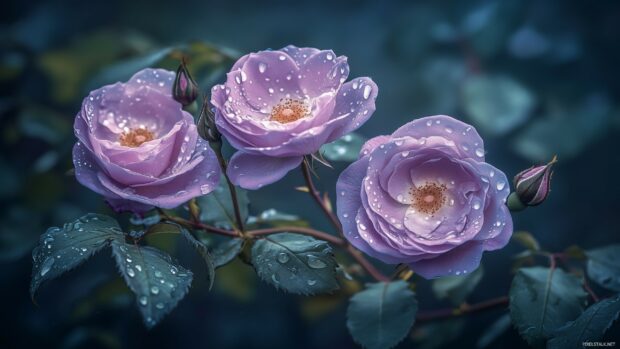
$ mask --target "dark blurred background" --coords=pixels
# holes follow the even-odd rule
[[[547,162],[555,153],[559,157],[550,198],[541,206],[515,215],[515,229],[530,231],[547,250],[560,251],[574,243],[586,249],[620,241],[618,225],[620,106],[620,2],[614,1],[543,0],[449,1],[205,1],[26,1],[4,0],[0,14],[0,249],[1,277],[0,348],[355,348],[345,326],[345,296],[303,298],[282,293],[257,280],[252,269],[239,261],[218,271],[214,289],[208,293],[201,261],[173,241],[160,241],[197,273],[188,297],[154,330],[145,331],[132,296],[117,274],[108,252],[102,252],[83,266],[44,286],[35,305],[28,296],[32,248],[46,228],[73,220],[87,212],[109,212],[99,197],[79,185],[71,175],[72,120],[88,90],[126,78],[145,66],[177,67],[179,44],[196,42],[189,50],[201,68],[199,83],[204,91],[220,80],[235,58],[247,52],[291,44],[329,49],[348,57],[352,76],[371,76],[380,87],[376,114],[358,131],[366,137],[390,133],[400,125],[422,115],[449,114],[476,126],[485,139],[488,161],[511,176],[534,163]],[[476,347],[480,336],[507,311],[499,309],[459,320],[417,326],[401,348]],[[304,217],[319,229],[330,229],[312,202],[293,188],[302,184],[301,174],[294,172],[279,183],[250,194],[254,214],[273,207]],[[512,243],[503,250],[484,255],[485,277],[468,301],[473,302],[506,294],[511,280],[512,257],[522,249]],[[450,306],[433,298],[428,282],[418,280],[418,297],[421,310]],[[526,346],[513,329],[506,329],[489,347],[516,348]],[[332,191],[336,178],[347,163],[335,163],[335,169],[320,168],[319,188]],[[617,324],[608,337],[619,340]]]

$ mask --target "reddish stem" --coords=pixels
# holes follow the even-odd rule
[[[323,232],[310,228],[291,226],[280,226],[282,227],[273,228],[257,229],[248,231],[246,236],[253,237],[263,236],[267,235],[284,232],[295,232],[315,237],[316,238],[330,242],[335,245],[342,247],[346,247],[348,245],[346,241],[336,236]]]
[[[311,172],[308,163],[304,160],[301,167],[304,178],[310,193],[315,202],[317,203],[324,213],[330,220],[341,236],[344,236],[342,225],[338,219],[326,205],[322,199],[320,193],[316,188],[312,180]],[[362,253],[349,244],[348,240],[337,238],[341,242],[339,246],[343,247],[370,275],[378,281],[387,282],[391,280],[388,276],[383,275],[379,270],[374,267],[374,265],[367,260]],[[331,234],[329,238],[335,238]]]
[[[342,234],[342,227],[338,219],[326,206],[321,198],[320,192],[316,188],[312,180],[310,169],[308,165],[306,160],[304,160],[301,167],[304,178],[310,193],[315,202],[317,203],[324,213],[330,220],[336,229]]]
[[[433,321],[466,315],[473,313],[502,307],[506,307],[509,303],[509,299],[506,295],[501,297],[495,298],[470,305],[464,305],[456,309],[450,308],[427,311],[418,313],[416,320],[416,323]]]

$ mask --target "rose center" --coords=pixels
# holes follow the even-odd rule
[[[410,194],[412,199],[412,207],[418,211],[427,214],[432,215],[438,211],[443,206],[446,201],[446,197],[445,192],[447,188],[444,184],[439,184],[432,182],[428,182],[422,186],[415,187],[410,190]]]
[[[303,101],[291,99],[286,98],[288,99],[284,99],[272,109],[270,119],[272,121],[276,121],[283,124],[293,122],[305,117],[309,114],[309,109]]]
[[[119,136],[119,141],[122,146],[133,147],[139,147],[144,143],[150,141],[154,139],[154,134],[146,129],[137,128],[139,129],[133,129],[123,133]]]

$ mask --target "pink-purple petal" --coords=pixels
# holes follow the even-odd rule
[[[111,207],[118,211],[128,210],[140,213],[153,207],[173,208],[197,196],[207,194],[218,184],[219,166],[214,153],[204,142],[199,140],[192,116],[183,110],[181,105],[172,98],[171,92],[174,73],[157,69],[146,69],[137,73],[127,82],[105,86],[90,93],[83,102],[82,107],[75,120],[74,129],[78,142],[74,148],[73,156],[78,181],[104,197]],[[134,145],[120,142],[127,133],[138,132],[150,132],[153,138]]]
[[[299,156],[285,157],[270,157],[238,151],[230,160],[228,167],[227,173],[233,183],[245,189],[257,189],[277,181],[283,177],[291,170],[297,167],[301,164],[303,157]]]
[[[512,233],[512,220],[505,202],[509,192],[506,177],[501,171],[484,162],[484,151],[460,146],[466,142],[482,147],[482,141],[472,127],[445,115],[415,120],[397,130],[393,135],[376,137],[365,144],[358,159],[340,176],[337,187],[339,191],[338,215],[345,228],[345,237],[364,252],[387,263],[406,263],[426,279],[446,275],[457,275],[472,271],[479,265],[483,251],[498,249],[506,245]],[[438,199],[442,200],[430,212],[412,196],[415,190],[424,189],[430,182],[436,188],[428,202]],[[350,217],[354,212],[357,221],[353,222]]]

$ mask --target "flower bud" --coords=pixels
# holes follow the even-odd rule
[[[194,102],[198,95],[198,87],[197,85],[191,76],[185,64],[184,59],[179,66],[177,70],[175,80],[173,86],[173,98],[184,106],[186,106]]]
[[[199,135],[210,143],[213,148],[214,144],[221,143],[221,133],[217,129],[215,123],[213,111],[211,110],[209,101],[205,97],[201,112],[197,122],[197,127]]]
[[[517,210],[523,209],[527,206],[535,206],[541,204],[547,197],[550,191],[550,185],[552,173],[552,167],[557,161],[557,157],[554,157],[548,164],[540,166],[535,166],[521,172],[514,177],[514,184],[515,190],[508,199],[509,208]]]

